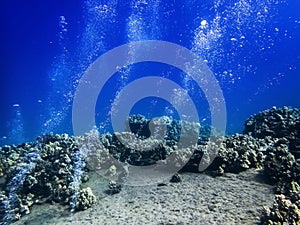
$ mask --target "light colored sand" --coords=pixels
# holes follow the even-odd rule
[[[272,186],[265,184],[258,179],[258,171],[249,171],[238,174],[227,174],[224,176],[215,178],[202,174],[183,174],[183,183],[167,183],[167,186],[163,186],[159,187],[155,185],[150,186],[136,187],[125,186],[121,193],[111,196],[104,193],[107,188],[107,181],[96,174],[91,175],[90,181],[88,185],[92,187],[94,193],[98,198],[98,203],[90,209],[70,215],[68,211],[64,207],[57,205],[43,205],[34,207],[30,215],[24,217],[19,221],[15,223],[16,225],[25,224],[35,225],[46,224],[60,225],[99,224],[107,225],[128,224],[166,225],[205,224],[257,224],[259,221],[260,211],[264,205],[267,206],[272,204],[274,196],[272,192]]]

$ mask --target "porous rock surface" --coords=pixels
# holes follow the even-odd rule
[[[1,201],[0,208],[0,220],[7,224],[19,219],[23,215],[30,213],[30,208],[35,204],[41,204],[45,202],[55,202],[66,205],[70,205],[72,196],[78,192],[78,199],[76,199],[76,206],[73,210],[81,210],[91,206],[94,202],[95,198],[90,190],[80,190],[80,186],[71,188],[72,183],[74,180],[74,172],[76,161],[74,155],[79,152],[78,143],[74,137],[70,137],[66,134],[59,135],[47,134],[37,139],[36,142],[26,143],[16,146],[13,145],[0,148],[1,181],[0,192],[0,197]],[[85,182],[88,178],[86,174],[81,177]],[[81,180],[77,182],[81,184]],[[85,167],[84,163],[82,166]]]
[[[278,108],[274,107],[268,110],[263,111],[247,119],[245,123],[244,134],[248,134],[254,137],[260,138],[264,138],[267,136],[275,137],[276,138],[280,138],[284,137],[288,139],[295,139],[295,137],[299,137],[300,125],[300,109],[294,108],[290,108],[286,106],[284,108]]]
[[[300,196],[298,195],[297,194],[297,198],[293,199],[282,194],[278,195],[276,195],[275,198],[273,205],[269,208],[264,208],[262,217],[261,218],[261,224],[264,225],[274,225],[287,224],[296,225],[300,224],[299,222],[300,216]]]
[[[195,146],[194,153],[190,160],[182,170],[183,171],[196,172],[203,171],[198,167],[202,160],[206,160],[209,162],[209,166],[207,167],[207,171],[211,171],[213,175],[222,175],[227,172],[238,173],[247,169],[254,168],[258,169],[263,167],[264,157],[264,152],[267,147],[273,141],[269,139],[259,140],[248,135],[236,134],[231,136],[225,136],[210,138],[210,140],[204,144]]]

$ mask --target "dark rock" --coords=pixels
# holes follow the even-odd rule
[[[264,163],[264,172],[271,180],[279,183],[278,185],[282,186],[282,184],[287,184],[294,180],[299,182],[300,178],[300,158],[295,158],[300,156],[299,155],[295,155],[290,151],[289,146],[289,142],[286,138],[282,138],[277,141],[274,145],[269,147],[266,152],[266,155]],[[284,192],[279,192],[282,193]]]
[[[74,166],[77,162],[73,156],[79,149],[78,142],[75,137],[70,137],[66,134],[58,135],[54,135],[50,133],[37,138],[37,142],[26,143],[16,146],[5,146],[0,149],[0,155],[1,175],[6,178],[1,187],[2,195],[6,196],[8,203],[5,210],[6,214],[0,213],[0,220],[9,220],[8,217],[18,219],[23,215],[30,213],[30,207],[35,204],[54,201],[63,204],[70,204],[71,198],[75,190],[72,190],[71,183],[74,178]],[[86,208],[92,204],[87,204],[87,191],[82,192],[78,190],[80,195],[76,203],[80,205],[76,210]]]
[[[138,135],[139,136],[145,138],[149,138],[151,134],[149,127],[149,122],[151,121],[144,116],[142,115],[131,115],[133,116],[129,116],[126,122],[126,131],[131,132]]]
[[[80,190],[78,198],[75,205],[74,211],[80,211],[85,210],[89,208],[96,203],[96,198],[93,193],[91,189],[92,188],[86,188],[81,190]]]
[[[163,141],[159,141],[155,139],[151,138],[145,139],[141,139],[140,137],[128,132],[123,132],[121,133],[114,133],[111,137],[111,141],[108,145],[109,152],[113,157],[122,162],[126,162],[131,165],[138,166],[145,166],[155,164],[157,161],[166,159],[166,158],[173,150],[172,148],[166,145]],[[101,140],[103,141],[103,136]]]
[[[122,189],[122,185],[117,183],[118,182],[112,181],[110,181],[108,186],[109,190],[106,192],[111,195],[112,195],[120,193]]]
[[[292,200],[288,197],[282,194],[281,195],[277,195],[275,196],[275,200],[273,206],[269,208],[264,208],[262,217],[261,218],[261,224],[263,225],[278,224],[293,224],[297,225],[300,224],[300,198],[299,198],[295,201]]]
[[[193,155],[189,161],[186,165],[181,171],[184,172],[186,171],[191,172],[199,172],[199,164],[202,160],[206,160],[209,164],[207,168],[208,171],[212,172],[213,175],[221,175],[225,173],[225,172],[238,173],[247,169],[252,168],[262,168],[264,160],[264,152],[267,147],[273,141],[267,140],[259,140],[247,135],[236,134],[231,136],[211,138],[205,145],[198,145],[195,150]],[[208,159],[203,159],[204,156]]]
[[[182,176],[181,178],[180,174],[177,173],[173,175],[170,180],[171,183],[177,183],[182,182]]]
[[[257,138],[264,138],[267,136],[271,136],[275,138],[280,138],[285,137],[288,139],[294,139],[298,136],[299,138],[300,128],[300,110],[296,108],[285,107],[278,109],[274,106],[272,109],[261,112],[255,115],[250,117],[245,123],[245,127],[243,133],[250,135]]]

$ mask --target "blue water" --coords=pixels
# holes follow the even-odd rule
[[[0,107],[0,145],[17,143],[34,140],[36,136],[48,132],[72,134],[72,102],[78,82],[90,64],[101,55],[117,46],[135,41],[148,40],[161,40],[176,43],[189,49],[206,61],[221,86],[226,104],[227,114],[227,133],[242,132],[243,123],[250,115],[274,106],[280,107],[285,106],[300,107],[299,93],[300,71],[300,0],[220,0],[198,1],[194,0],[170,1],[146,0],[116,1],[90,0],[84,1],[74,0],[66,1],[50,0],[38,1],[4,0],[0,3],[1,13],[1,33],[0,37],[1,53],[0,80],[1,84]],[[130,82],[138,78],[155,74],[175,81],[187,90],[196,103],[201,123],[210,123],[209,106],[201,90],[192,83],[185,84],[183,74],[176,69],[157,64],[142,63],[121,70],[110,79],[100,94],[95,111],[96,123],[101,132],[112,131],[109,113],[116,94]],[[175,108],[164,100],[149,97],[138,102],[130,112],[143,114],[149,117],[168,115],[178,117]]]

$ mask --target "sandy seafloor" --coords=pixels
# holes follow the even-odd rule
[[[95,173],[90,175],[90,180],[84,186],[90,186],[97,197],[97,204],[90,209],[72,214],[65,207],[58,204],[51,204],[35,205],[32,209],[30,214],[13,224],[25,224],[32,225],[51,224],[55,225],[88,224],[110,224],[108,225],[121,224],[173,225],[198,224],[258,224],[261,211],[263,206],[271,206],[274,198],[274,196],[271,185],[265,183],[258,170],[249,170],[238,174],[232,174],[228,173],[223,176],[214,178],[208,175],[202,174],[186,173],[182,174],[182,183],[166,183],[166,186],[151,185],[147,186],[125,186],[119,194],[109,195],[104,192],[108,189],[108,181],[103,179],[101,176]]]

